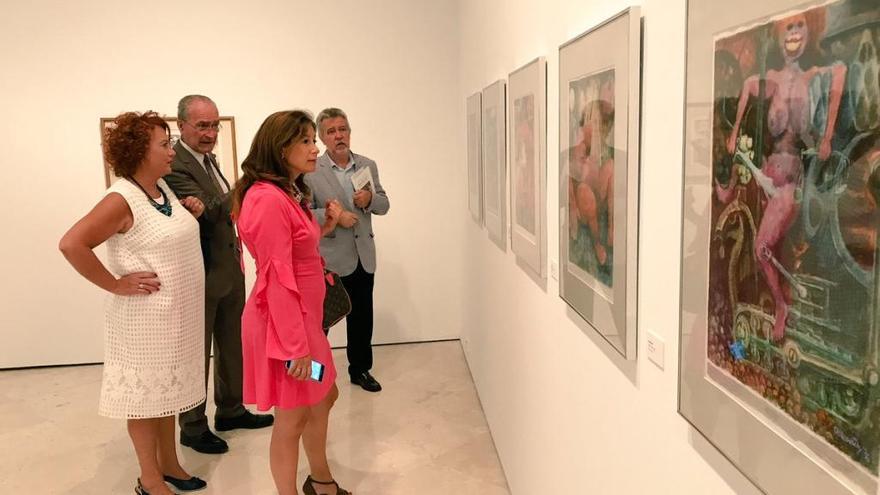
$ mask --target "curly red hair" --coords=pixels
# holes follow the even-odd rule
[[[120,177],[132,176],[145,158],[149,147],[152,129],[160,126],[170,137],[170,128],[163,118],[153,111],[148,111],[142,114],[134,112],[125,112],[116,117],[113,122],[115,126],[105,129],[104,134],[103,154],[106,161],[111,167],[115,176]]]

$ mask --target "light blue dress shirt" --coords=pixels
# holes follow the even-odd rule
[[[349,160],[347,165],[344,169],[340,167],[330,158],[333,164],[331,168],[346,196],[348,204],[353,205],[353,201],[354,187],[352,181],[352,176],[354,175],[355,169],[351,155],[349,155]]]

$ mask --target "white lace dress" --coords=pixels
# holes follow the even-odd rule
[[[170,416],[191,409],[205,400],[204,299],[204,272],[197,221],[179,202],[165,182],[160,179],[159,186],[167,194],[172,205],[172,216],[166,216],[151,205],[143,191],[127,180],[121,178],[108,189],[107,194],[118,193],[127,201],[133,216],[133,225],[127,232],[113,235],[107,242],[108,268],[117,276],[142,271],[157,273],[161,286],[158,292],[141,296],[122,296],[111,294],[107,299],[105,311],[105,359],[99,409],[99,415],[114,418],[148,418]]]

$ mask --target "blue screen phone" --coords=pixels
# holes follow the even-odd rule
[[[323,364],[313,360],[311,362],[311,374],[310,379],[318,382],[322,381],[325,368]],[[289,360],[285,362],[285,367],[289,370],[293,361]]]

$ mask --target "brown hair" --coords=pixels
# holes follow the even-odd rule
[[[265,181],[276,185],[292,196],[291,173],[285,160],[282,156],[283,149],[306,134],[309,128],[315,132],[316,126],[311,115],[303,110],[287,110],[273,113],[265,119],[253,139],[249,153],[242,163],[243,174],[235,186],[233,194],[233,215],[237,217],[248,189],[257,181]],[[304,181],[303,175],[299,175],[294,182],[301,192],[307,197],[311,194]]]
[[[104,130],[103,154],[105,161],[109,163],[115,176],[120,177],[129,177],[133,175],[146,157],[150,142],[152,129],[160,126],[170,137],[170,128],[163,118],[153,111],[148,111],[142,114],[134,112],[125,112],[116,117],[113,122],[114,126]]]

